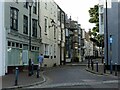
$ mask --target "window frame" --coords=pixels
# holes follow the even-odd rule
[[[23,33],[28,35],[28,16],[24,15],[23,16]]]
[[[33,13],[36,14],[37,14],[37,3],[36,1],[33,7]]]
[[[45,56],[49,56],[49,46],[50,45],[46,44],[44,46],[44,54]]]
[[[37,37],[37,20],[36,19],[32,19],[32,35],[33,37]]]
[[[44,24],[45,28],[45,32],[47,35],[47,23],[48,21],[46,17],[44,20],[45,24],[44,22],[45,26]]]
[[[23,3],[23,8],[24,6],[27,10],[29,6],[29,3],[26,1],[24,2]]]
[[[17,8],[11,7],[10,8],[10,28],[13,30],[18,31],[18,14],[19,10]]]

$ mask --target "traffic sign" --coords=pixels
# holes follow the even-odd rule
[[[110,43],[114,42],[113,41],[112,37],[110,37]]]

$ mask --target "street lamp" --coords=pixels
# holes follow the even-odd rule
[[[29,76],[31,76],[31,8],[33,4],[33,0],[29,0],[28,4],[29,2]]]
[[[55,26],[55,22],[52,18],[51,22],[52,26],[49,26],[49,28]]]
[[[29,3],[29,51],[31,51],[31,8],[33,4],[33,0],[30,0]]]

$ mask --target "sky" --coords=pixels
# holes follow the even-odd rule
[[[61,10],[65,11],[65,12],[69,17],[70,15],[73,20],[77,20],[83,29],[85,29],[85,31],[88,31],[90,28],[91,30],[94,25],[94,24],[89,23],[89,20],[90,18],[88,10],[93,7],[94,7],[94,5],[98,4],[98,0],[53,0],[63,9]]]

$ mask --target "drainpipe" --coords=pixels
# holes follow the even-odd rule
[[[67,49],[66,44],[66,16],[64,12],[64,27],[65,33],[65,37],[64,50],[64,66],[66,63],[66,47]]]
[[[61,22],[61,9],[60,12],[60,24],[61,34],[60,47],[60,65],[62,65],[62,30],[61,25],[62,27]]]
[[[39,12],[40,8],[40,2],[38,2],[38,24],[40,31],[40,40],[41,38],[41,27],[39,22],[40,18],[40,10]]]

